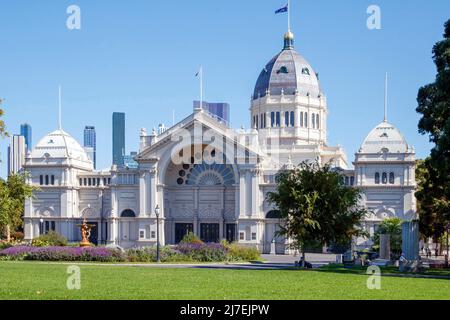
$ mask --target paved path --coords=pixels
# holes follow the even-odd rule
[[[172,268],[176,269],[185,268],[212,269],[223,269],[246,270],[271,270],[288,269],[294,267],[296,261],[300,260],[298,256],[286,255],[262,255],[263,262],[227,263],[206,263],[200,264],[188,263],[178,264],[134,263],[115,263],[111,264],[99,263],[53,263],[56,264],[75,265],[98,266],[134,267],[157,268]],[[325,254],[307,254],[306,259],[316,268],[335,262],[335,255]]]

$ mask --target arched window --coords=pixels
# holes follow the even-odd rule
[[[128,210],[124,210],[121,214],[121,217],[124,218],[135,218],[136,216],[134,211],[129,209],[126,209]]]
[[[273,210],[269,211],[266,215],[266,218],[269,219],[281,219],[281,214],[279,210]]]
[[[40,185],[43,185],[44,183],[44,179],[43,175],[40,175]]]
[[[375,175],[375,184],[380,184],[380,173],[376,172]]]
[[[45,185],[49,185],[49,177],[47,174],[45,177]]]
[[[382,182],[383,184],[387,184],[388,183],[388,179],[387,174],[386,172],[383,172],[382,177]]]
[[[279,127],[281,126],[280,116],[280,112],[276,112],[276,126]]]
[[[352,175],[352,177],[350,177],[350,185],[353,186],[355,181],[355,179]]]
[[[389,181],[388,179],[389,184],[394,184],[395,178],[393,173],[391,173],[393,172],[389,173],[389,179],[388,177]]]
[[[349,184],[349,178],[347,175],[345,178],[345,185],[348,186]]]
[[[295,115],[294,111],[291,111],[290,116],[290,123],[291,127],[294,127],[295,125]]]
[[[260,126],[261,128],[265,128],[264,119],[264,114],[261,114],[260,117]]]
[[[305,112],[304,117],[304,123],[306,128],[308,128],[308,114],[309,113]]]
[[[275,127],[275,112],[271,112],[271,127]]]
[[[317,129],[320,129],[320,119],[319,114],[316,114],[316,125]]]
[[[290,124],[289,117],[290,113],[287,111],[285,113],[285,126],[288,127],[289,127],[289,122]]]
[[[51,175],[51,185],[55,185],[55,176],[53,175]]]
[[[303,127],[303,112],[300,112],[300,126]]]
[[[312,127],[314,130],[316,126],[315,123],[315,115],[313,112],[311,116],[312,120]]]

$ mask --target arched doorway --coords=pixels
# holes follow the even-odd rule
[[[280,232],[281,214],[279,210],[271,210],[266,214],[265,233],[265,240],[263,250],[263,254],[286,254],[286,237],[278,235],[279,230]]]
[[[165,226],[166,242],[174,244],[178,243],[187,232],[193,232],[205,242],[218,242],[223,239],[235,240],[237,218],[236,207],[236,176],[234,167],[222,161],[214,161],[214,157],[218,158],[222,156],[214,150],[209,157],[213,160],[199,162],[199,157],[195,156],[180,164],[169,163],[164,174],[164,192]]]
[[[126,209],[121,212],[120,217],[120,238],[123,246],[127,246],[133,242],[138,240],[138,225],[136,221],[136,215],[134,211],[130,209]]]

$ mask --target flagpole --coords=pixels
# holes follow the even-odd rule
[[[59,89],[58,102],[58,126],[59,130],[62,130],[62,118],[61,114],[62,110],[62,104],[61,99],[62,101],[61,94],[61,85],[59,85]]]
[[[387,117],[388,99],[388,74],[386,71],[385,80],[385,93],[384,110],[384,122],[387,122]]]
[[[291,0],[288,0],[288,31],[291,31]]]
[[[203,109],[203,66],[200,66],[200,75],[199,73],[200,79],[200,109]]]

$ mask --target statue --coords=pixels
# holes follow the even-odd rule
[[[82,239],[80,243],[80,247],[89,247],[92,245],[89,240],[89,239],[91,235],[91,231],[94,226],[95,225],[89,224],[88,224],[86,219],[84,216],[83,223],[80,225],[77,226],[80,227]]]

